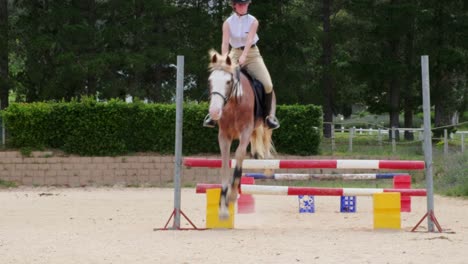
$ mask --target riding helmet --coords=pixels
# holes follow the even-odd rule
[[[233,3],[251,3],[251,0],[232,0]]]

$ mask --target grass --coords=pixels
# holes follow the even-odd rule
[[[0,179],[0,188],[13,188],[17,187],[17,184],[15,182],[7,181]]]
[[[345,133],[337,132],[333,140],[329,138],[322,138],[321,146],[320,147],[322,155],[353,156],[359,155],[376,156],[396,156],[400,158],[411,159],[420,159],[424,158],[423,145],[423,141],[419,139],[420,135],[417,133],[414,134],[414,140],[408,140],[404,139],[403,135],[400,135],[400,140],[396,140],[394,144],[386,135],[379,136],[376,132],[372,134],[365,133],[361,134],[356,134],[350,141],[349,133]],[[460,134],[454,134],[447,142],[449,153],[454,153],[461,152],[463,144],[465,150],[468,151],[468,133],[464,136],[462,145],[462,138]],[[438,142],[434,138],[433,149],[443,150],[445,142],[441,138]]]
[[[405,140],[403,139],[395,142],[394,146],[386,134],[380,138],[377,134],[359,134],[352,138],[352,143],[350,143],[349,133],[336,133],[335,135],[334,142],[328,138],[323,138],[321,144],[321,154],[324,155],[351,156],[359,156],[363,155],[368,156],[379,156],[388,157],[395,156],[401,158],[414,160],[423,158],[422,142],[417,140],[413,141]],[[334,149],[332,147],[334,143]]]
[[[434,182],[435,190],[440,193],[450,196],[459,196],[468,197],[468,152],[445,156],[443,155],[435,159],[435,164],[433,173],[434,175]]]
[[[332,140],[324,138],[321,144],[321,155],[325,155],[348,158],[371,159],[392,159],[421,160],[425,159],[421,141],[418,140],[412,141],[402,139],[396,142],[395,146],[386,138],[378,139],[377,135],[370,135],[366,134],[358,135],[353,139],[352,146],[352,151],[350,148],[349,137],[347,133],[336,133],[334,141],[334,151],[332,151]],[[448,153],[444,155],[444,142],[441,142],[433,144],[433,169],[434,189],[436,193],[451,196],[459,196],[468,197],[468,134],[465,138],[464,144],[465,148],[465,152],[461,154],[461,135],[457,135],[448,142]],[[339,187],[349,187],[356,183],[359,187],[364,187],[369,184],[374,188],[383,183],[368,183],[362,182],[354,183],[344,182],[331,183],[323,182],[324,187],[331,187],[343,185]],[[425,188],[425,178],[423,172],[411,172],[413,179],[412,188]]]

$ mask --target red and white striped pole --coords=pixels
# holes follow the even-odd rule
[[[313,168],[348,169],[389,169],[422,170],[426,167],[424,161],[402,160],[259,160],[247,159],[243,161],[242,167],[245,169],[294,169]],[[189,167],[199,167],[220,168],[222,163],[220,159],[187,158],[185,158],[183,164]],[[229,164],[231,168],[235,167],[236,162],[233,158]]]
[[[330,188],[308,187],[273,186],[263,185],[241,185],[241,194],[248,194],[271,195],[286,195],[290,196],[305,195],[328,196],[371,196],[375,193],[392,192],[397,192],[407,196],[426,196],[426,189],[394,189],[390,188],[386,189],[380,188]],[[207,189],[216,188],[220,188],[221,184],[197,184],[196,189],[196,193],[205,193]]]

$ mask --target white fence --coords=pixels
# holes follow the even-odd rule
[[[348,151],[351,152],[353,151],[353,139],[360,135],[370,135],[377,136],[377,141],[379,146],[382,146],[384,141],[384,136],[390,139],[392,147],[392,152],[396,153],[397,139],[397,134],[403,134],[406,132],[412,133],[414,137],[414,141],[421,141],[421,147],[423,147],[423,128],[395,128],[389,129],[355,128],[357,127],[346,128],[342,126],[341,128],[336,128],[332,130],[332,134],[331,141],[332,152],[336,150],[335,135],[337,133],[345,134],[346,132],[348,135],[349,141]],[[444,154],[448,154],[449,150],[449,144],[451,140],[458,143],[455,145],[460,145],[460,150],[463,154],[465,150],[465,139],[468,135],[468,131],[458,131],[449,135],[448,134],[447,129],[444,129],[444,135],[443,140],[444,148]]]

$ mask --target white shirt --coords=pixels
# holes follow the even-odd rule
[[[249,14],[240,16],[234,13],[226,20],[229,25],[230,33],[230,38],[229,42],[232,48],[238,48],[244,46],[247,40],[248,34],[253,23],[256,19],[255,17]],[[253,40],[252,45],[256,44],[259,39],[258,35],[256,34]]]

